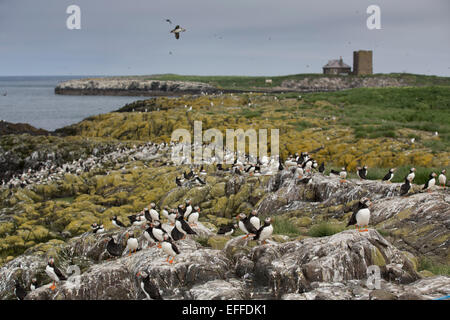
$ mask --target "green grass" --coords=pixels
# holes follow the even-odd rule
[[[429,179],[429,175],[434,171],[438,176],[443,168],[432,168],[416,167],[415,179],[414,179],[413,183],[419,185],[423,184]],[[381,180],[388,172],[390,168],[369,168],[367,178],[370,180]],[[390,181],[395,182],[404,182],[404,179],[408,174],[411,167],[398,167],[394,173],[394,178]]]
[[[325,222],[322,222],[322,223],[314,225],[309,229],[308,235],[312,237],[321,237],[330,236],[334,234],[338,233],[344,230],[343,226],[341,225],[334,224]]]
[[[441,264],[434,262],[428,258],[422,256],[419,260],[418,271],[421,271],[426,270],[431,272],[436,275],[441,275],[450,276],[450,266],[448,265]]]
[[[273,233],[275,234],[279,234],[291,236],[296,236],[300,235],[300,231],[287,219],[282,217],[277,217],[272,219],[272,225],[274,229]]]
[[[450,150],[450,88],[433,86],[428,87],[380,88],[360,88],[336,92],[317,93],[303,94],[303,100],[311,109],[315,109],[316,117],[336,116],[336,123],[353,128],[356,138],[372,138],[385,137],[394,138],[398,137],[398,130],[403,128],[424,131],[431,133],[438,132],[440,138],[427,141],[425,145],[435,152]],[[314,105],[318,101],[327,101],[334,105],[339,106],[334,108],[326,107],[319,108]],[[421,138],[417,134],[413,137]]]
[[[250,90],[258,88],[267,88],[280,86],[283,81],[288,80],[301,80],[305,78],[317,78],[325,76],[320,73],[315,73],[311,74],[298,74],[278,76],[213,76],[164,74],[140,76],[134,76],[112,77],[115,78],[127,78],[148,80],[194,81],[207,83],[222,89],[235,90]],[[370,78],[381,77],[379,76],[401,79],[410,85],[421,86],[450,86],[450,77],[442,77],[400,73],[394,73],[390,74],[377,74],[365,76],[364,77]],[[272,79],[272,86],[265,83],[265,79]],[[297,92],[291,96],[294,97],[298,97]],[[328,77],[343,77],[341,76],[336,76],[328,75]],[[357,76],[350,75],[345,77],[349,78]]]

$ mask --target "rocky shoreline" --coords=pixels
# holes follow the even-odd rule
[[[86,79],[72,80],[61,83],[55,88],[55,94],[72,95],[99,95],[122,96],[172,96],[206,94],[225,93],[240,93],[245,92],[272,93],[295,92],[307,93],[312,92],[327,92],[345,90],[354,88],[383,87],[399,87],[408,85],[404,80],[385,77],[336,77],[323,76],[319,77],[307,77],[301,80],[286,80],[282,82],[280,86],[268,87],[256,87],[247,90],[229,89],[218,88],[204,82],[180,81],[143,80],[135,79],[112,79],[108,78],[98,79]]]

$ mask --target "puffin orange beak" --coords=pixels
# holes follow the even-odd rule
[[[139,273],[138,271],[137,276],[140,276],[140,272]]]

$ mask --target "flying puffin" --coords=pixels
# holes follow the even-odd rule
[[[371,204],[370,200],[367,198],[362,198],[359,202],[357,207],[353,211],[353,213],[348,222],[347,227],[351,225],[356,225],[356,226],[360,232],[367,231],[369,230],[367,228],[369,223],[370,217],[370,212],[369,207]],[[359,229],[363,227],[365,227],[363,226],[367,227],[363,230]]]
[[[141,271],[137,273],[137,277],[140,278],[140,286],[147,298],[147,300],[163,300],[161,296],[158,288],[156,284],[152,281],[147,273],[143,271]]]
[[[219,235],[231,236],[236,228],[237,228],[237,225],[233,223],[226,225],[221,225],[217,233]]]
[[[168,256],[167,260],[165,260],[171,264],[172,264],[176,255],[180,253],[179,249],[176,246],[172,241],[166,233],[164,236],[164,238],[162,244],[162,248],[164,251]],[[169,258],[172,257],[172,258],[170,261]]]
[[[405,183],[401,185],[400,190],[400,196],[402,196],[407,195],[411,187],[411,183],[407,176],[406,178],[405,176]]]
[[[51,287],[50,288],[52,291],[56,289],[56,282],[64,281],[68,279],[62,274],[62,273],[54,264],[54,260],[51,256],[46,267],[45,271],[49,277],[53,280],[53,283]]]
[[[113,225],[119,228],[125,228],[125,225],[119,220],[118,219],[116,215],[114,216],[113,216],[111,220]]]
[[[441,173],[438,178],[439,183],[445,190],[446,182],[446,171],[444,168],[441,172]]]
[[[415,177],[415,173],[416,169],[415,168],[411,168],[409,173],[406,178],[408,179],[410,183],[412,183]]]
[[[264,224],[258,230],[256,234],[253,238],[253,240],[258,240],[265,244],[267,239],[271,237],[273,232],[273,227],[271,224],[271,218],[269,217],[264,220]]]
[[[134,236],[134,235],[127,232],[126,235],[127,240],[127,244],[125,249],[123,253],[129,252],[129,255],[130,257],[133,251],[136,252],[138,251],[138,245],[139,245],[138,241]]]
[[[394,171],[396,170],[395,168],[391,168],[387,174],[383,177],[382,181],[392,182],[390,181],[393,179],[394,175]]]
[[[184,219],[182,215],[177,215],[175,224],[175,228],[180,232],[184,234],[183,239],[185,238],[187,234],[191,234],[196,235],[196,233],[189,225]]]
[[[366,166],[361,167],[363,168],[359,167],[357,169],[357,174],[361,180],[363,180],[367,179],[367,171],[368,167]]]
[[[24,300],[25,296],[26,298],[27,293],[25,289],[20,283],[18,280],[15,280],[15,287],[14,291],[16,296],[18,300]]]
[[[423,188],[423,190],[428,190],[426,191],[431,192],[431,188],[433,188],[436,182],[435,177],[437,176],[436,173],[432,172],[429,176],[429,178]]]
[[[110,240],[106,239],[105,242],[108,242],[106,246],[106,249],[108,253],[112,256],[117,257],[122,255],[123,249],[121,244],[115,242],[115,241],[113,237],[111,237]]]
[[[237,217],[238,221],[239,220],[238,224],[239,228],[247,235],[242,239],[245,239],[249,237],[250,235],[254,235],[257,233],[258,229],[251,223],[250,222],[250,217],[248,217],[243,213],[239,214]]]
[[[187,30],[183,28],[181,28],[178,24],[174,29],[170,31],[170,33],[174,33],[175,34],[175,38],[178,39],[179,39],[180,35],[179,36],[180,32],[184,32]]]
[[[187,220],[190,226],[196,226],[197,224],[200,212],[200,208],[199,206],[195,206],[193,211],[188,215],[186,216],[186,220]]]

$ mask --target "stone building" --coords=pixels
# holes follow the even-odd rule
[[[373,55],[371,50],[366,51],[364,50],[360,50],[358,51],[354,51],[353,54],[353,74],[356,75],[369,75],[373,74],[373,59],[372,55]]]
[[[323,67],[323,73],[326,74],[331,74],[335,75],[344,74],[351,74],[351,67],[343,62],[343,60],[341,56],[339,60],[331,60],[324,66]]]

